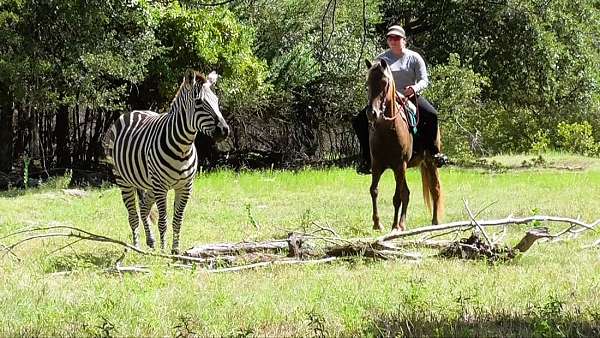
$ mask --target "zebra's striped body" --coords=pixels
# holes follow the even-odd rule
[[[226,137],[229,129],[220,112],[216,95],[209,88],[216,80],[216,74],[212,73],[207,80],[196,72],[188,72],[171,106],[169,113],[160,114],[150,111],[134,111],[122,115],[111,127],[105,136],[103,142],[106,154],[106,161],[112,164],[116,181],[121,189],[123,200],[128,211],[134,246],[139,246],[139,237],[138,233],[139,219],[135,202],[137,193],[139,198],[140,212],[146,235],[146,242],[150,247],[154,247],[154,240],[150,226],[149,213],[152,206],[156,201],[159,215],[158,222],[161,249],[165,248],[167,190],[175,189],[175,209],[173,219],[173,252],[178,252],[179,232],[185,207],[189,198],[197,168],[197,155],[194,143],[197,132],[201,131],[218,139]]]

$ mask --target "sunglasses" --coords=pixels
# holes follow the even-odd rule
[[[402,37],[395,35],[391,35],[387,36],[387,38],[388,40],[397,41],[401,39],[402,39]]]

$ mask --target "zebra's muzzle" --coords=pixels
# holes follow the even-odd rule
[[[230,132],[230,129],[228,125],[222,125],[218,124],[213,133],[213,136],[214,140],[218,142],[223,140],[227,138]]]

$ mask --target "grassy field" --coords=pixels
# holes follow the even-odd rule
[[[600,249],[582,248],[600,238],[597,232],[588,232],[578,238],[552,243],[536,243],[532,249],[515,261],[500,264],[429,257],[419,261],[375,261],[357,258],[337,263],[312,266],[279,266],[235,273],[214,274],[170,267],[165,260],[127,253],[123,265],[142,264],[151,267],[152,273],[119,276],[105,273],[102,269],[112,267],[123,251],[119,246],[82,241],[66,247],[72,240],[53,238],[27,242],[15,251],[20,261],[7,254],[0,259],[0,336],[394,336],[398,335],[415,336],[591,336],[600,334]],[[352,169],[306,170],[295,172],[266,171],[241,173],[223,171],[202,175],[196,180],[192,199],[186,211],[181,244],[183,249],[202,243],[283,238],[289,230],[306,228],[315,223],[331,227],[345,237],[379,236],[371,228],[369,187],[370,177],[356,175]],[[470,208],[483,220],[509,216],[557,215],[591,221],[600,218],[600,160],[550,154],[534,168],[501,170],[445,168],[441,171],[446,197],[446,222],[469,219],[462,202],[468,199]],[[0,243],[8,245],[18,238],[2,238],[25,227],[55,224],[70,225],[129,242],[130,231],[118,188],[87,189],[84,196],[72,196],[61,190],[67,179],[58,179],[39,189],[0,192]],[[419,173],[412,169],[408,176],[411,193],[408,228],[427,225],[430,219],[422,199]],[[387,228],[392,222],[393,174],[386,172],[380,186],[380,213]],[[489,160],[515,167],[532,160],[532,156],[503,156]],[[507,244],[513,245],[532,225],[510,226]],[[555,233],[566,225],[544,223]]]

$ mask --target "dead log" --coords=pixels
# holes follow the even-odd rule
[[[126,251],[202,266],[206,269],[224,272],[241,270],[280,264],[311,264],[355,257],[369,257],[375,259],[396,259],[400,258],[413,260],[422,258],[422,254],[406,252],[406,248],[422,248],[441,249],[440,256],[470,259],[485,258],[492,261],[509,260],[530,249],[535,241],[541,238],[555,239],[565,234],[577,235],[583,231],[592,230],[599,224],[600,219],[591,224],[570,218],[550,216],[536,216],[521,218],[508,217],[504,219],[481,221],[476,221],[474,213],[468,213],[471,220],[417,228],[402,232],[393,232],[377,238],[363,238],[343,239],[332,229],[320,227],[317,231],[310,233],[289,232],[288,238],[261,242],[251,242],[206,244],[189,249],[182,255],[171,255],[139,249],[122,241],[67,225],[57,225],[38,227],[28,227],[0,238],[0,242],[8,238],[17,238],[13,244],[7,245],[0,244],[0,250],[17,258],[15,249],[26,242],[40,239],[60,237],[75,238],[75,242],[63,247],[70,247],[75,243],[82,240],[93,241],[123,246]],[[536,228],[529,231],[517,245],[512,248],[492,241],[483,231],[483,227],[504,225],[519,224],[544,221],[569,223],[569,227],[555,234],[550,234],[546,228]],[[408,237],[423,234],[445,235],[469,229],[477,229],[486,236],[482,239],[475,234],[468,238],[457,241],[424,239],[408,241]],[[123,268],[121,272],[145,272],[143,268],[137,269]],[[316,232],[326,232],[334,235],[329,237],[319,237]]]
[[[496,245],[489,242],[489,239],[482,240],[476,231],[468,238],[452,243],[440,251],[440,256],[448,258],[477,259],[486,259],[492,262],[505,261],[510,260],[518,256],[519,253],[523,253],[529,250],[534,243],[539,239],[544,238],[552,238],[548,231],[548,228],[535,228],[528,231],[518,244],[511,248],[505,245]]]
[[[231,244],[229,243],[218,243],[195,246],[185,251],[184,255],[191,257],[211,258],[213,257],[225,255],[238,255],[246,253],[263,252],[281,252],[288,249],[288,240],[271,240],[273,241],[255,242],[243,242]]]
[[[548,228],[540,227],[541,228],[536,228],[529,230],[526,234],[521,240],[513,249],[513,250],[521,252],[526,252],[533,244],[536,240],[543,238],[552,238],[553,236],[549,233]]]

